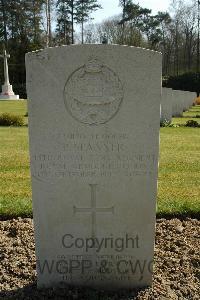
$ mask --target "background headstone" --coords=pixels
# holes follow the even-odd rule
[[[191,106],[195,105],[195,103],[197,96],[196,92],[190,92],[190,94]]]
[[[185,96],[187,107],[188,111],[192,105],[192,96],[191,92],[187,91],[185,91]]]
[[[196,94],[196,93],[188,91],[186,91],[186,96],[187,94],[186,98],[187,97],[189,107],[192,107],[194,102],[195,102]]]
[[[170,122],[172,118],[172,99],[173,95],[172,93],[172,89],[168,88],[162,88],[161,106],[161,121],[168,121]]]
[[[189,96],[188,98],[188,92],[186,91],[181,91],[182,95],[183,103],[183,111],[188,111],[190,106],[189,99],[188,100]]]
[[[105,289],[128,288],[150,285],[152,281],[152,265],[154,249],[154,240],[159,138],[162,57],[160,53],[133,47],[108,45],[78,45],[53,48],[27,54],[26,59],[29,121],[32,184],[38,279],[38,287],[51,286],[65,283],[75,285],[101,287]]]
[[[173,90],[172,108],[172,116],[174,117],[178,117],[182,116],[183,112],[184,105],[183,100],[183,94],[181,93],[182,91],[177,90]]]

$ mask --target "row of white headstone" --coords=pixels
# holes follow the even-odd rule
[[[178,117],[182,116],[183,112],[189,110],[195,103],[196,94],[195,92],[176,90],[174,90],[170,88],[163,88],[162,90],[161,105],[161,121],[171,121],[172,117]]]

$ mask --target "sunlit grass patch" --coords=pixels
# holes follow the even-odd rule
[[[159,175],[157,211],[160,214],[183,214],[200,213],[200,182],[199,178],[200,168],[200,128],[188,128],[184,127],[174,128],[166,127],[160,129],[160,152]],[[16,128],[10,127],[0,127],[0,216],[5,217],[32,215],[32,210],[31,189],[28,144],[28,131],[27,127],[20,127]],[[200,108],[200,107],[193,107],[192,111],[198,111]],[[179,118],[174,119],[178,123]],[[182,118],[184,121],[188,118]]]

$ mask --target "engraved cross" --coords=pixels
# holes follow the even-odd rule
[[[88,207],[82,208],[74,206],[73,209],[74,214],[83,212],[84,213],[91,213],[92,225],[92,237],[95,238],[96,236],[96,231],[97,225],[96,221],[97,217],[97,213],[110,213],[114,214],[114,206],[105,208],[106,207],[97,207],[96,192],[96,190],[97,184],[89,184],[91,191],[91,207]]]

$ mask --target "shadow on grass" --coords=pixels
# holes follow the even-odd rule
[[[197,118],[197,119],[199,118],[195,116],[197,115],[189,115],[185,116],[181,116],[177,118],[184,118],[182,119],[187,118]]]
[[[92,288],[80,288],[63,285],[63,286],[59,288],[41,289],[37,289],[36,282],[27,285],[22,288],[19,288],[15,290],[5,290],[0,292],[0,299],[18,299],[22,300],[29,299],[29,300],[36,299],[52,299],[83,300],[130,300],[138,299],[138,296],[142,294],[146,291],[151,291],[151,288],[147,287],[147,288],[127,290],[120,290],[109,292],[109,291],[90,289]]]
[[[196,219],[200,220],[200,212],[194,212],[190,211],[192,212],[180,213],[181,212],[166,213],[160,212],[156,214],[156,219],[166,219],[168,220],[176,218],[181,220],[182,221],[188,219],[186,218]]]
[[[17,214],[19,215],[11,214],[0,215],[0,221],[4,221],[18,218],[33,218],[33,217],[32,213],[28,214]]]

